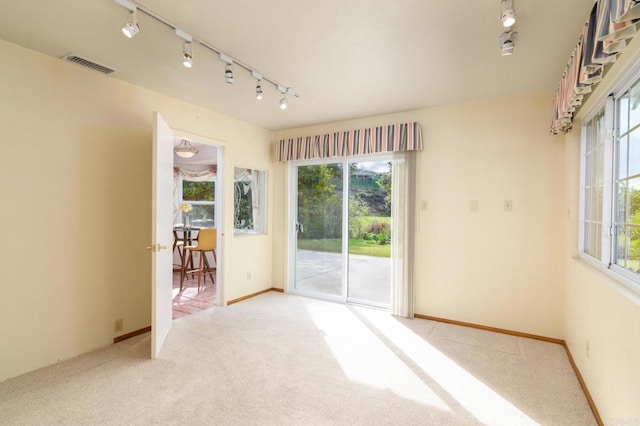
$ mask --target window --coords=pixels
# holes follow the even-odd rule
[[[636,77],[635,83],[618,91],[606,101],[605,106],[586,121],[583,128],[582,154],[581,233],[581,252],[583,256],[635,283],[627,285],[640,292],[640,78]]]
[[[583,245],[583,252],[601,261],[603,222],[603,201],[604,171],[603,167],[605,134],[604,121],[604,108],[591,120],[585,126],[586,133],[583,162],[584,166],[584,194]]]
[[[182,198],[181,202],[189,203],[193,208],[189,213],[190,224],[194,226],[207,227],[215,227],[215,181],[193,181],[182,179]]]
[[[615,142],[616,148],[616,162],[615,187],[616,200],[615,207],[615,246],[614,262],[617,266],[636,273],[640,272],[640,107],[640,81],[633,86],[616,101],[617,133]]]
[[[236,167],[234,171],[234,228],[236,234],[260,234],[265,233],[265,172],[259,170]]]

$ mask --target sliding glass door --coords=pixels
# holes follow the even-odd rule
[[[348,260],[347,299],[354,302],[384,307],[388,307],[390,302],[391,266],[391,227],[392,223],[391,210],[392,166],[390,161],[349,162],[348,221]]]
[[[391,294],[392,162],[388,157],[373,157],[354,161],[329,162],[295,165],[293,174],[295,237],[292,241],[293,246],[293,292],[340,301],[347,301],[389,308]]]

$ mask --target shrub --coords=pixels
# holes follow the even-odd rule
[[[374,220],[367,226],[366,231],[371,233],[378,234],[382,228],[382,224],[376,220]]]
[[[390,242],[390,238],[389,234],[383,232],[383,233],[378,234],[378,243],[381,245],[387,244]]]

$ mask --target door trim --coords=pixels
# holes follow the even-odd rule
[[[216,254],[216,262],[218,266],[216,268],[216,301],[215,306],[225,306],[226,302],[224,295],[224,273],[225,269],[224,264],[225,253],[224,210],[224,202],[225,164],[224,157],[226,144],[221,141],[197,134],[190,133],[186,131],[173,128],[172,129],[176,137],[189,139],[193,142],[214,146],[217,150],[217,169],[215,191],[215,211],[216,219],[215,224],[218,231]]]

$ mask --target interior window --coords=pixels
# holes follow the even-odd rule
[[[234,170],[234,229],[236,234],[261,234],[266,233],[265,224],[265,172],[260,170],[236,167]]]

